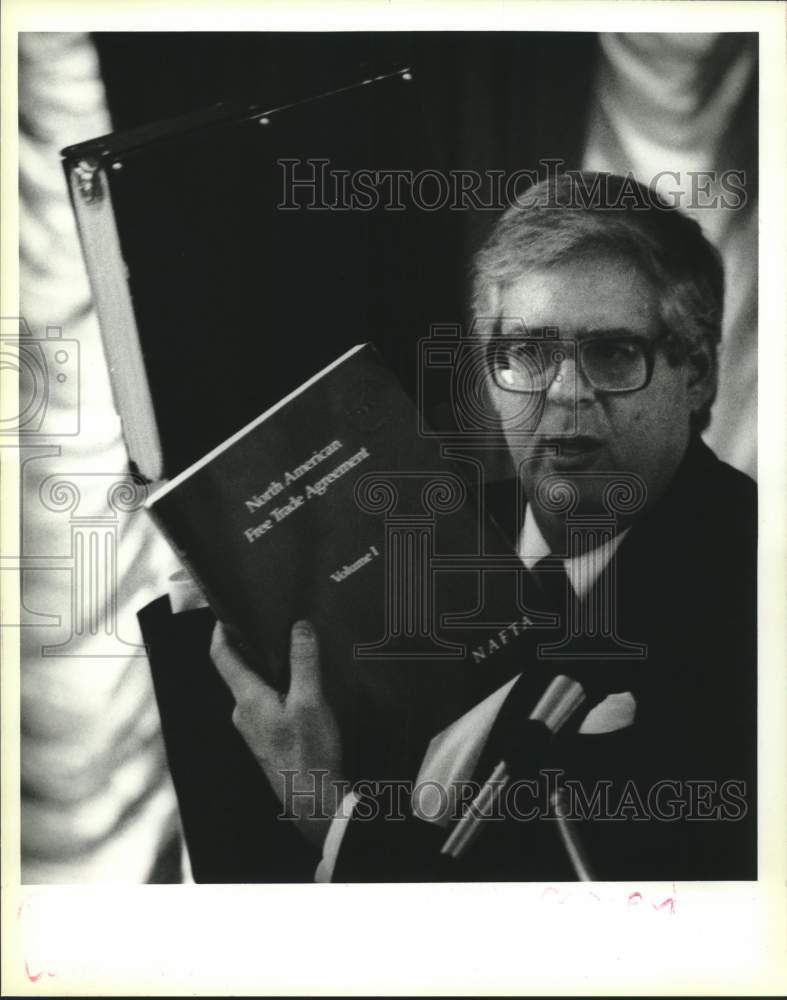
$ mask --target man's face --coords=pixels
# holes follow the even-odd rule
[[[529,499],[533,502],[535,488],[542,477],[556,472],[577,484],[584,508],[599,508],[604,477],[579,474],[627,472],[637,474],[646,486],[648,504],[660,495],[673,476],[689,441],[690,416],[708,397],[707,377],[690,360],[671,368],[661,345],[657,346],[651,380],[644,389],[617,394],[595,391],[577,368],[576,355],[571,352],[546,393],[543,414],[533,434],[515,418],[522,410],[522,398],[493,384],[491,389],[493,402],[501,418],[507,442]],[[500,314],[507,319],[523,319],[526,329],[557,327],[559,338],[578,341],[610,331],[627,331],[654,341],[662,331],[655,288],[632,264],[616,258],[599,257],[526,273],[502,293]],[[533,457],[533,446],[554,445],[558,454]]]

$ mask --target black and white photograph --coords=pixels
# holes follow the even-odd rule
[[[636,957],[666,948],[663,974],[686,992],[779,992],[784,985],[784,4],[534,4],[486,5],[485,19],[353,18],[234,7],[25,21],[25,3],[4,38],[4,137],[14,128],[14,159],[4,158],[3,284],[4,985],[18,995],[119,995],[137,967],[111,930],[144,936],[136,955],[143,994],[676,991]]]

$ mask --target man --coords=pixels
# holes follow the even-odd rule
[[[756,499],[752,481],[719,461],[700,440],[715,397],[724,283],[720,259],[696,225],[644,187],[609,175],[565,175],[536,186],[506,212],[476,259],[474,307],[485,346],[489,394],[509,449],[524,504],[506,487],[489,487],[488,502],[540,584],[530,592],[578,628],[567,645],[535,646],[527,670],[432,741],[402,824],[375,802],[343,794],[340,737],[332,711],[321,694],[318,638],[307,622],[296,623],[292,632],[290,693],[284,701],[248,669],[221,625],[214,634],[212,657],[236,699],[235,722],[271,782],[313,842],[323,846],[322,878],[373,879],[756,878],[755,777],[756,662],[755,657]],[[473,781],[480,785],[497,775],[484,793],[489,818],[458,827],[454,817],[430,812],[423,791]],[[300,793],[315,788],[314,771],[325,774],[321,802]],[[612,510],[616,519],[613,533],[597,531]]]

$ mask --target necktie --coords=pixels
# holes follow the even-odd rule
[[[527,597],[528,602],[535,610],[559,615],[563,620],[567,609],[567,599],[573,592],[570,587],[563,560],[551,555],[541,558],[530,571],[530,579],[532,583],[528,590]]]

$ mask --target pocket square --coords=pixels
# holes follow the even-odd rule
[[[631,691],[611,694],[593,708],[584,719],[578,731],[580,735],[597,735],[609,733],[629,727],[633,725],[636,713],[636,702]]]

